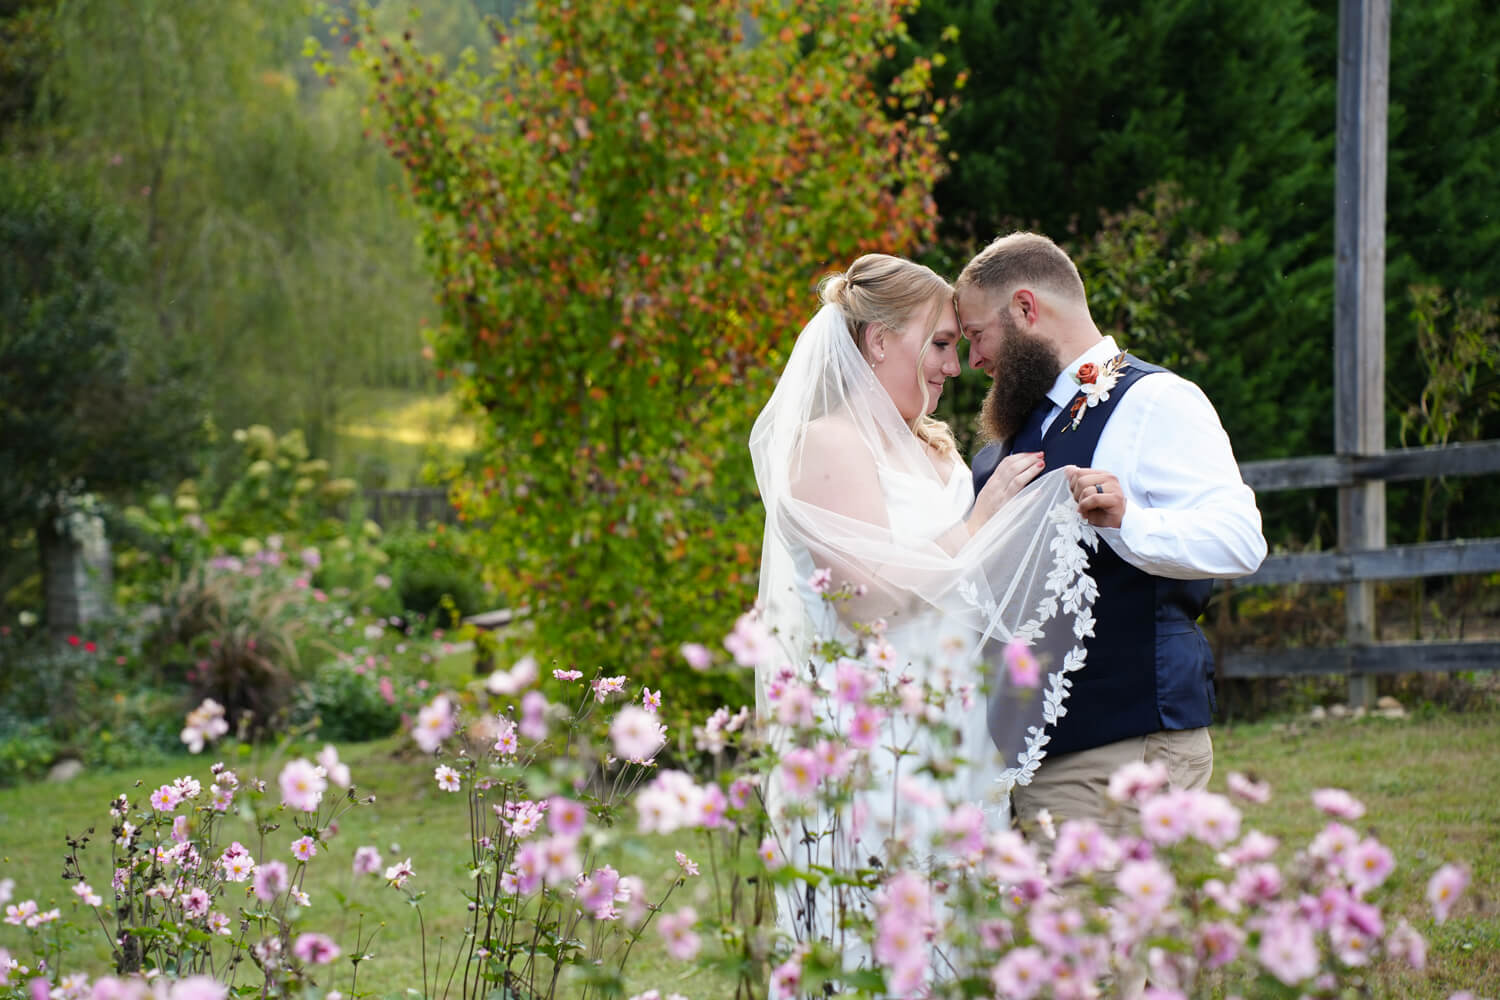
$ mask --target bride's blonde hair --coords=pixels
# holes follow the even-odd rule
[[[878,324],[893,332],[899,332],[925,307],[930,315],[917,362],[919,369],[933,338],[940,313],[940,303],[951,302],[953,286],[928,267],[906,259],[872,252],[857,258],[845,272],[827,275],[819,285],[822,303],[839,306],[856,348],[865,353],[864,335],[872,324]],[[956,455],[958,451],[953,433],[946,423],[923,413],[911,425],[918,439],[942,453]],[[924,410],[927,390],[923,384]]]

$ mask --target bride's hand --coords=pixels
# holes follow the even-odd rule
[[[967,524],[971,534],[975,531],[1028,484],[1039,476],[1045,467],[1045,458],[1042,452],[1027,452],[1009,455],[1000,462],[977,497]]]

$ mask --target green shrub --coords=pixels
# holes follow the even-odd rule
[[[397,699],[397,689],[404,691],[409,686],[404,682],[398,684],[391,676],[378,677],[371,671],[362,671],[342,660],[334,660],[320,666],[311,679],[298,687],[295,695],[292,716],[293,725],[312,725],[320,739],[334,742],[374,740],[390,735],[399,728],[403,717],[402,699]],[[387,686],[388,696],[382,692],[382,680]]]
[[[46,724],[22,720],[8,713],[0,714],[0,786],[10,785],[42,776],[55,758],[60,748],[58,742],[49,734]]]
[[[390,558],[390,574],[401,612],[420,616],[425,630],[454,627],[459,619],[486,610],[488,601],[476,558],[470,553],[464,535],[444,525],[434,525],[422,530],[393,532],[386,537],[382,548]]]

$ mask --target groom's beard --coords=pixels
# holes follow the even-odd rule
[[[1041,337],[1026,332],[1008,315],[1001,319],[1005,327],[993,363],[991,388],[984,401],[980,417],[981,428],[991,440],[1010,440],[1024,424],[1031,411],[1051,389],[1063,367],[1054,348]]]

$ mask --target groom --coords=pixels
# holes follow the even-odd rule
[[[1227,435],[1206,396],[1192,383],[1122,352],[1113,339],[1102,335],[1091,318],[1080,274],[1066,253],[1045,236],[1019,231],[995,240],[968,264],[955,284],[958,316],[970,346],[970,363],[993,378],[981,419],[991,439],[972,462],[976,490],[982,487],[1002,457],[1013,452],[1042,451],[1047,471],[1063,467],[1082,516],[1098,529],[1103,542],[1089,564],[1099,590],[1084,669],[1070,675],[1073,688],[1033,782],[1013,790],[1015,817],[1027,829],[1044,808],[1056,819],[1092,818],[1119,833],[1129,818],[1105,794],[1111,773],[1131,761],[1161,762],[1175,787],[1197,789],[1206,786],[1213,766],[1208,728],[1214,707],[1211,653],[1196,620],[1203,611],[1214,580],[1253,573],[1267,552],[1254,495],[1241,478]]]

